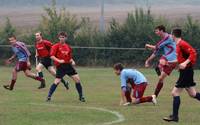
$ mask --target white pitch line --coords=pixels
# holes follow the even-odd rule
[[[113,121],[102,123],[97,125],[111,125],[117,123],[123,122],[125,119],[123,115],[116,111],[109,110],[104,108],[91,107],[79,106],[66,106],[62,105],[48,104],[42,104],[32,103],[28,103],[32,105],[48,106],[59,107],[57,106],[62,107],[68,107],[77,108],[88,109],[95,110],[99,111],[106,112],[110,113],[116,116],[118,119]]]

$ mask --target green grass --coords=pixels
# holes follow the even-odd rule
[[[87,102],[85,103],[79,103],[74,84],[68,77],[64,77],[70,81],[70,90],[67,92],[61,83],[52,97],[52,102],[46,104],[45,100],[48,93],[49,87],[55,79],[45,71],[45,77],[47,80],[47,88],[42,90],[38,90],[39,83],[24,76],[23,72],[19,73],[17,82],[14,91],[7,91],[1,86],[9,81],[12,69],[8,68],[0,67],[1,71],[0,80],[0,125],[94,125],[117,120],[116,116],[108,112],[91,109],[86,108],[91,107],[103,108],[114,111],[117,111],[125,117],[125,121],[114,125],[146,125],[150,124],[155,125],[170,125],[162,120],[162,117],[168,115],[171,111],[172,98],[170,93],[178,76],[178,72],[174,71],[166,80],[163,90],[162,90],[158,99],[158,105],[154,106],[150,103],[142,104],[134,106],[125,107],[119,106],[120,95],[119,78],[116,76],[111,68],[78,68],[78,71],[81,78]],[[181,96],[180,119],[179,125],[199,125],[200,121],[200,103],[197,101],[189,97],[186,92],[183,92]],[[148,95],[152,94],[156,85],[157,77],[154,70],[146,69],[138,69],[144,73],[150,83],[144,95]],[[200,80],[198,77],[200,70],[195,70],[195,80],[198,84]],[[200,90],[199,84],[196,89]],[[177,123],[169,123],[173,125]]]

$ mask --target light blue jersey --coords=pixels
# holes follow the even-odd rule
[[[158,55],[158,53],[163,52],[162,55],[162,56],[166,58],[168,62],[172,62],[177,61],[176,48],[176,44],[174,40],[173,42],[173,40],[169,35],[167,36],[161,40],[161,41],[156,44],[156,50],[154,52],[155,55]]]
[[[121,89],[123,87],[127,87],[127,80],[129,79],[131,79],[135,82],[133,83],[137,85],[145,82],[147,83],[147,81],[144,75],[140,72],[135,69],[123,69],[121,72],[120,76],[121,84]]]
[[[30,53],[24,43],[22,42],[17,41],[16,43],[12,45],[12,51],[14,52],[18,59],[18,61],[27,61],[30,55]]]

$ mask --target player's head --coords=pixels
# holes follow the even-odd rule
[[[35,35],[36,41],[38,41],[42,40],[42,33],[40,32],[36,32]]]
[[[121,71],[125,68],[124,67],[122,63],[117,63],[115,64],[114,64],[113,68],[116,75],[120,75]]]
[[[179,28],[176,28],[172,30],[172,37],[173,39],[177,38],[181,38],[182,32],[183,31]]]
[[[67,34],[64,32],[60,32],[58,35],[58,37],[61,43],[64,43],[65,42],[67,38]]]
[[[16,42],[17,40],[16,41],[16,36],[14,35],[9,35],[8,38],[9,42],[12,44]]]
[[[166,30],[165,26],[161,25],[157,26],[155,28],[155,34],[159,36],[162,36],[164,32],[165,34]]]

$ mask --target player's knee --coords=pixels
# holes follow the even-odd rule
[[[172,91],[171,94],[173,97],[178,96],[178,93],[174,91]]]
[[[196,96],[196,92],[195,94],[193,93],[189,93],[189,96],[193,98],[197,97]]]
[[[36,71],[39,72],[41,72],[41,68],[37,67],[36,66]]]

